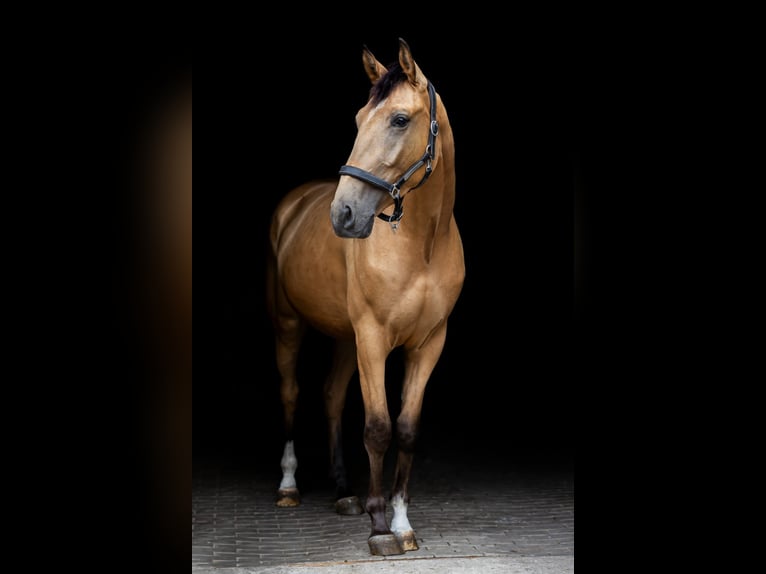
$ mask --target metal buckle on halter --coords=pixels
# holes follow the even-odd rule
[[[430,126],[430,131],[433,136],[435,136],[438,134],[439,126],[438,121],[436,120],[432,120]]]
[[[391,197],[396,200],[400,198],[400,190],[397,186],[396,184],[393,184],[391,189],[389,193],[390,193]]]

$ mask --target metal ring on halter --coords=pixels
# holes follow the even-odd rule
[[[387,221],[392,224],[395,224],[399,222],[403,217],[403,212],[402,212],[397,215],[397,213],[395,209],[391,214],[391,215],[387,217]]]

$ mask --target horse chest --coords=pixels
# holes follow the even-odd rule
[[[441,280],[441,274],[427,268],[413,272],[410,267],[363,265],[354,266],[349,275],[350,283],[348,293],[349,313],[353,322],[363,321],[373,316],[376,323],[386,327],[397,334],[397,338],[415,336],[420,331],[429,331],[446,317],[451,304],[445,284]]]

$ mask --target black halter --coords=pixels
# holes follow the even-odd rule
[[[396,182],[392,184],[362,169],[348,165],[341,166],[338,174],[354,177],[382,189],[390,194],[394,201],[394,210],[391,216],[387,216],[381,213],[378,217],[390,223],[394,228],[403,215],[401,188],[408,179],[425,164],[425,172],[419,183],[407,191],[411,191],[425,183],[432,171],[432,161],[434,156],[435,138],[438,133],[438,122],[436,118],[436,100],[435,91],[429,80],[427,85],[430,103],[430,120],[428,142],[425,152],[422,157],[411,166]]]

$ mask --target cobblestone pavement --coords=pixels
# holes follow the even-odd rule
[[[355,572],[367,572],[363,565],[404,560],[419,565],[418,572],[448,572],[444,564],[462,562],[468,571],[573,572],[574,550],[574,478],[571,466],[547,468],[530,465],[517,468],[432,455],[420,461],[416,456],[411,482],[409,516],[421,549],[399,556],[379,557],[370,555],[367,544],[370,522],[368,515],[341,516],[334,513],[332,485],[302,489],[300,466],[296,476],[302,492],[302,505],[296,508],[277,508],[274,503],[279,474],[206,466],[193,471],[192,530],[192,569],[199,572],[229,567],[229,572],[275,572],[302,571],[312,565],[334,565],[331,572],[356,563]],[[492,564],[504,558],[516,558],[516,568],[494,569]],[[471,571],[469,558],[483,558],[485,566]]]

